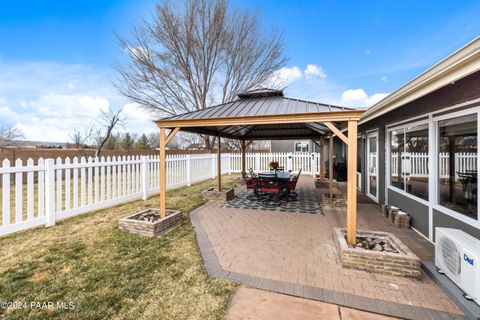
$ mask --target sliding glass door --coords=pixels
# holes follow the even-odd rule
[[[378,202],[378,132],[372,132],[367,134],[367,179],[366,194],[375,201]]]

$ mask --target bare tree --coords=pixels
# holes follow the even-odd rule
[[[73,133],[69,135],[72,142],[73,147],[81,149],[84,149],[88,147],[88,145],[91,141],[95,128],[93,124],[82,131],[75,129]]]
[[[144,108],[157,116],[166,116],[196,110],[201,110],[217,103],[224,103],[234,100],[239,92],[258,87],[265,83],[276,71],[285,65],[286,59],[283,54],[283,37],[277,32],[263,32],[255,13],[230,9],[227,0],[184,0],[174,3],[165,1],[158,4],[154,18],[133,29],[131,42],[120,38],[120,44],[129,57],[129,63],[118,66],[119,76],[116,86],[121,94],[138,103]],[[210,150],[214,140],[206,139],[206,146]]]
[[[99,129],[97,130],[96,137],[97,142],[96,146],[95,157],[99,157],[104,147],[107,142],[111,138],[114,128],[118,125],[122,124],[122,120],[120,116],[122,109],[115,112],[111,110],[107,112],[102,111],[102,117],[99,122]]]
[[[159,148],[160,144],[160,137],[158,132],[153,132],[148,135],[148,139],[150,144],[154,149]]]
[[[23,136],[22,132],[18,129],[11,127],[0,127],[0,148],[2,148],[16,145],[16,140],[23,138]]]

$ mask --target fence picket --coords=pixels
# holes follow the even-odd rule
[[[78,208],[78,166],[79,168],[78,162],[78,158],[74,156],[73,161],[74,166],[73,173],[73,195],[72,193],[73,200],[73,208]]]
[[[31,220],[34,219],[34,173],[33,169],[34,163],[33,159],[29,158],[27,161],[27,168],[31,169],[27,172],[27,220]]]
[[[37,203],[38,217],[44,217],[45,215],[45,174],[44,170],[45,166],[45,162],[43,158],[40,158],[37,163],[40,168],[44,168],[43,169],[38,171],[37,181],[38,179],[37,186],[38,184],[37,191]]]
[[[23,221],[23,176],[22,172],[18,172],[16,173],[15,174],[15,224],[19,223]],[[21,159],[17,159],[15,163],[15,167],[20,169],[23,165]]]
[[[71,207],[71,169],[68,167],[66,167],[65,172],[65,210],[69,210]],[[69,166],[71,161],[69,157],[65,157],[65,166]]]
[[[11,220],[10,217],[11,214],[10,209],[10,173],[4,173],[2,179],[2,225],[5,226],[9,225]],[[10,166],[10,162],[8,159],[4,159],[2,163],[2,168],[8,169]]]

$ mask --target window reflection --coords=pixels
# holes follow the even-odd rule
[[[473,114],[442,121],[438,123],[439,144],[438,149],[439,204],[449,208],[472,218],[477,219],[477,115]]]

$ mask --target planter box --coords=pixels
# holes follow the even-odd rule
[[[421,260],[399,239],[391,233],[370,231],[357,231],[357,237],[370,237],[374,239],[383,239],[389,243],[396,252],[366,250],[359,247],[354,247],[347,244],[346,239],[346,230],[343,228],[334,228],[334,241],[343,267],[387,275],[414,278],[421,278]]]
[[[322,208],[335,209],[345,209],[347,206],[347,198],[345,194],[332,194],[331,198],[329,193],[325,193],[322,195],[322,199],[320,204]]]
[[[181,211],[168,210],[167,214],[164,218],[160,218],[159,209],[150,209],[140,212],[139,212],[119,220],[119,226],[120,230],[131,233],[149,237],[154,237],[162,235],[181,225],[183,217]]]
[[[399,208],[397,207],[391,206],[390,208],[389,206],[388,217],[389,221],[393,224],[394,224],[395,217],[398,212],[399,212]]]
[[[390,208],[388,205],[381,205],[381,210],[382,216],[387,217],[388,217],[389,212]]]
[[[393,223],[395,227],[400,228],[407,228],[407,230],[410,226],[410,222],[411,218],[408,213],[401,211],[395,214],[395,215]]]
[[[218,190],[218,189],[213,187],[203,191],[202,194],[205,201],[213,201],[226,202],[232,200],[234,197],[234,189],[223,189],[219,191]]]

